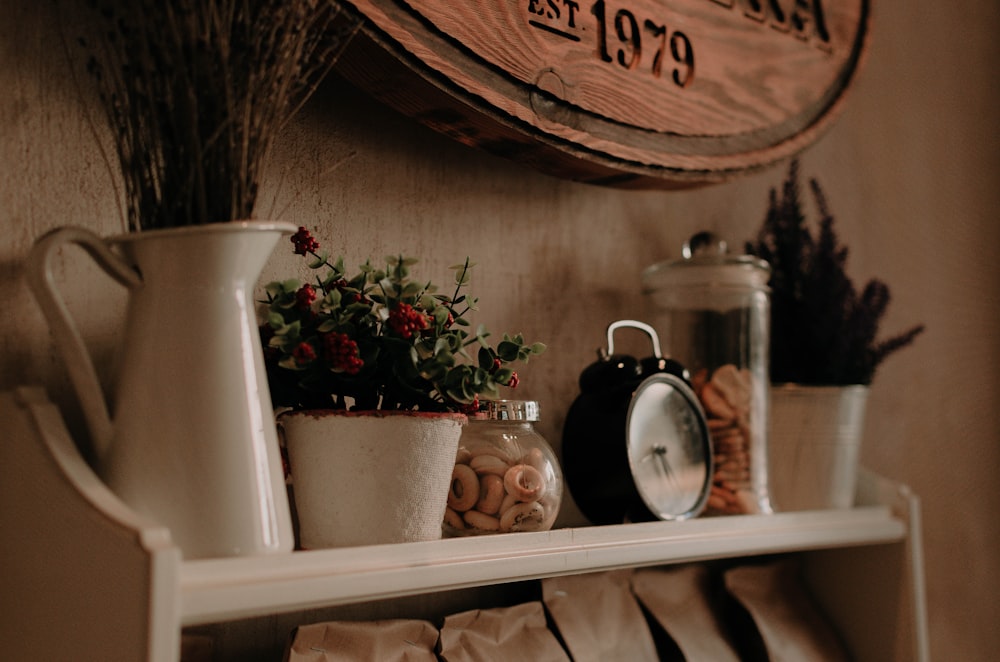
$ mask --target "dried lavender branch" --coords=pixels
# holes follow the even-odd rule
[[[771,189],[767,214],[755,240],[746,244],[747,252],[767,260],[771,266],[771,380],[775,383],[825,384],[829,385],[870,384],[877,367],[892,353],[910,344],[924,329],[922,324],[882,342],[876,340],[879,325],[890,300],[888,285],[878,280],[869,281],[859,296],[846,271],[848,248],[840,245],[823,191],[815,179],[809,183],[820,213],[819,234],[815,239],[807,227],[802,209],[798,162],[793,159],[780,197],[775,189]]]
[[[359,19],[346,13],[335,0],[88,0],[98,19],[97,35],[83,42],[91,54],[87,66],[99,88],[104,114],[114,134],[124,185],[129,227],[134,230],[252,218],[262,173],[276,136],[311,95],[359,26]]]

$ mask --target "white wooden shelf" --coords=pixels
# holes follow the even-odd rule
[[[181,610],[184,625],[201,624],[259,615],[566,574],[793,551],[895,542],[906,538],[906,526],[885,505],[846,510],[741,516],[687,521],[560,529],[547,532],[499,535],[391,545],[298,552],[288,555],[184,562],[180,574]]]
[[[927,649],[918,500],[904,487],[868,473],[863,475],[856,509],[705,518],[686,521],[586,527],[415,543],[309,551],[270,556],[184,561],[165,528],[136,515],[101,483],[80,456],[56,409],[39,388],[0,393],[0,422],[9,433],[0,443],[0,527],[10,535],[0,550],[0,591],[8,605],[19,605],[0,620],[0,648],[11,661],[36,659],[39,644],[58,630],[61,641],[74,641],[74,660],[177,661],[181,628],[264,616],[578,573],[790,552],[807,554],[815,587],[859,660],[927,660]]]

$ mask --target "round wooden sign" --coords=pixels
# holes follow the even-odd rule
[[[793,155],[815,140],[837,114],[867,49],[870,17],[870,0],[455,0],[451,2],[406,2],[402,0],[350,0],[364,19],[363,27],[337,63],[340,74],[384,102],[455,139],[528,164],[553,175],[580,181],[631,188],[679,188],[721,181]]]

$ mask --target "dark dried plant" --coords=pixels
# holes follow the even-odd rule
[[[834,229],[834,221],[821,188],[815,178],[809,181],[820,215],[818,236],[813,237],[802,210],[798,160],[792,160],[780,197],[776,189],[771,190],[767,215],[755,241],[746,243],[747,252],[765,259],[771,266],[771,315],[770,370],[772,382],[818,385],[870,384],[877,368],[889,355],[910,344],[925,329],[922,324],[884,340],[877,339],[880,321],[890,301],[889,287],[883,282],[872,278],[859,295],[846,271],[848,249],[840,244]]]
[[[98,85],[102,108],[112,131],[117,160],[122,172],[129,229],[141,230],[253,218],[264,165],[277,136],[322,80],[359,26],[359,20],[333,0],[87,0],[94,13],[94,30],[79,39],[87,54],[87,69]]]

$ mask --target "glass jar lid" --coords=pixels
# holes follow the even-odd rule
[[[540,420],[540,413],[538,401],[512,400],[485,400],[480,402],[479,411],[469,418],[476,420],[503,420],[536,422]]]
[[[729,253],[727,243],[715,234],[705,231],[694,235],[682,246],[682,258],[659,262],[645,269],[642,275],[644,289],[651,292],[666,286],[686,285],[733,286],[765,288],[770,275],[770,265],[763,259],[750,255],[734,255]]]

